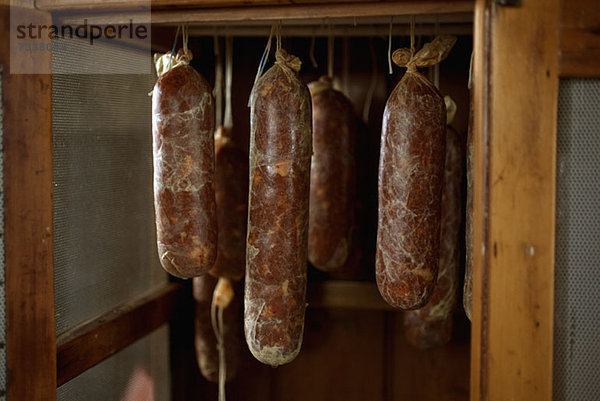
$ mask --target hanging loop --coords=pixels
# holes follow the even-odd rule
[[[225,45],[225,107],[224,126],[230,129],[233,125],[232,116],[232,106],[231,102],[233,62],[233,37],[227,35]]]
[[[331,25],[332,24],[328,23],[328,45],[327,52],[328,50],[327,67],[327,75],[331,78],[333,78],[334,72],[334,55],[335,51],[334,47],[335,43],[335,39],[332,33]]]
[[[214,44],[215,68],[215,83],[213,93],[215,100],[215,126],[218,127],[222,125],[222,98],[223,92],[222,88],[223,82],[223,77],[222,58],[220,48],[219,38],[215,35],[213,40]]]

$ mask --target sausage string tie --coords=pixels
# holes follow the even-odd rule
[[[168,71],[171,69],[172,63],[176,48],[178,36],[180,31],[181,25],[178,25],[175,36],[169,61],[169,65],[167,71]]]
[[[225,74],[225,107],[224,126],[231,128],[233,124],[232,117],[232,107],[231,102],[232,82],[233,58],[233,36],[226,36],[225,57],[225,67],[226,65]]]
[[[410,19],[410,52],[411,58],[414,57],[415,51],[415,17],[413,14]]]
[[[160,78],[172,69],[182,65],[188,65],[192,58],[192,53],[187,49],[188,30],[187,26],[178,25],[175,35],[173,45],[171,51],[164,54],[155,53],[153,59],[158,78]],[[184,40],[184,49],[176,53],[176,48],[179,35],[179,32],[183,30]],[[153,90],[147,95],[152,96]]]
[[[281,48],[281,44],[282,28],[282,24],[281,19],[277,25],[276,42],[276,49],[278,52]]]
[[[223,77],[222,58],[220,48],[219,38],[215,34],[214,39],[215,70],[215,84],[213,92],[215,99],[215,123],[216,127],[222,126],[222,118],[223,114],[222,105],[222,95]]]
[[[276,25],[272,25],[266,46],[260,61],[257,73],[254,82],[250,97],[248,101],[248,107],[250,107],[252,96],[253,91],[254,93],[254,87],[262,74],[267,61],[268,61],[271,46],[273,35],[276,29]]]
[[[224,333],[223,312],[230,304],[234,295],[231,283],[228,279],[221,277],[217,283],[213,295],[211,306],[211,322],[217,341],[217,347],[219,358],[218,385],[218,401],[226,401],[226,395],[225,386],[227,377],[226,354],[224,339]]]
[[[449,35],[441,35],[436,37],[433,41],[424,44],[422,48],[416,53],[414,48],[401,48],[396,50],[392,55],[393,62],[400,67],[406,67],[408,73],[415,73],[418,67],[431,67],[439,63],[447,57],[450,51],[456,42],[457,37]],[[414,35],[411,35],[411,45],[414,45]],[[413,23],[410,27],[414,27]]]
[[[327,61],[327,75],[331,78],[333,79],[334,71],[334,45],[335,41],[334,37],[332,33],[331,25],[332,24],[328,23],[328,45],[327,52],[328,50]]]
[[[439,85],[440,73],[439,64],[435,64],[433,68],[434,68],[434,84],[437,89],[439,89]],[[435,31],[435,35],[438,36],[439,34],[439,18],[436,14]]]
[[[314,54],[315,48],[316,35],[315,34],[315,27],[313,27],[313,34],[311,40],[309,52],[309,55],[313,68],[317,69],[318,65]]]
[[[472,78],[472,74],[474,58],[474,53],[472,50],[470,61],[469,71],[468,82],[468,89],[472,89],[472,85],[473,83]]]

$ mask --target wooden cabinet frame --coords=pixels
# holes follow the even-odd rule
[[[559,0],[524,0],[520,6],[501,6],[490,0],[477,0],[475,13],[474,64],[475,135],[474,188],[474,256],[471,391],[471,400],[552,400],[552,393],[555,203],[556,162],[556,117],[558,82]]]
[[[589,33],[598,22],[597,4],[592,1],[560,2],[556,0],[521,0],[517,6],[500,6],[500,1],[476,0],[474,22],[475,132],[475,256],[471,361],[471,400],[552,400],[552,365],[556,115],[558,76],[600,76],[597,60],[598,49]],[[57,383],[63,383],[170,320],[177,310],[189,308],[189,285],[171,284],[57,338],[55,332],[52,233],[52,162],[51,75],[11,75],[9,69],[9,6],[2,4],[0,63],[4,65],[3,79],[6,257],[8,400],[54,400]],[[272,5],[267,2],[229,1],[227,5],[235,8],[215,7],[215,1],[181,0],[172,2],[170,8],[153,10],[153,20],[162,22],[301,18],[307,16],[330,17],[472,11],[473,2],[407,1]],[[70,10],[75,4],[68,0],[37,0],[38,11],[32,2],[23,1],[23,11],[48,24],[52,21],[51,12]],[[117,0],[124,8],[116,14],[96,14],[97,22],[124,19],[134,2]],[[79,13],[102,9],[102,2],[91,0],[77,5]],[[574,17],[570,7],[592,10],[584,22]],[[167,3],[153,0],[153,5],[164,8]],[[185,6],[188,10],[177,10],[176,5]],[[55,13],[54,18],[68,18]],[[335,302],[344,302],[341,296]]]
[[[5,204],[5,261],[6,315],[7,395],[9,400],[53,400],[56,386],[56,344],[54,306],[52,211],[52,150],[51,75],[19,75],[10,73],[10,8],[2,5],[0,9],[0,62],[3,66],[2,78],[4,182]],[[25,7],[14,10],[27,15],[30,21],[48,25],[52,19],[49,13]],[[27,52],[16,52],[14,62],[24,66],[34,62]],[[51,61],[49,55],[41,61],[50,66]]]

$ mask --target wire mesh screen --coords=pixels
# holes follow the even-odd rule
[[[557,162],[557,203],[554,356],[554,400],[600,400],[600,287],[600,89],[600,79],[567,79],[561,81],[559,92]]]
[[[168,343],[168,326],[164,326],[133,344],[61,386],[57,390],[57,401],[148,401],[152,400],[161,401],[170,401],[169,363],[166,344]]]
[[[97,63],[102,71],[101,65],[120,62],[143,66],[151,62],[149,52],[121,47],[119,53],[127,52],[127,57],[110,57],[116,45],[99,43],[92,46],[66,46],[53,53],[53,100],[54,242],[56,325],[58,334],[132,299],[167,280],[157,258],[152,197],[151,103],[148,95],[155,79],[152,75],[94,75],[70,74],[74,63]]]

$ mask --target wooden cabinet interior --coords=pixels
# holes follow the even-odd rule
[[[387,35],[371,38],[376,54],[377,84],[369,119],[360,132],[361,151],[357,158],[362,181],[359,196],[362,210],[359,247],[361,252],[360,262],[348,281],[335,280],[309,266],[308,304],[303,347],[296,361],[274,369],[258,363],[247,351],[237,379],[227,386],[229,399],[259,400],[378,400],[407,399],[430,400],[469,400],[470,325],[457,303],[453,341],[446,346],[426,351],[415,350],[404,340],[403,313],[391,309],[381,298],[373,281],[374,267],[374,247],[377,213],[377,171],[381,119],[386,98],[404,72],[397,67],[391,76],[387,71]],[[249,113],[247,101],[266,40],[265,36],[253,34],[234,38],[233,79],[233,137],[247,148],[249,142]],[[370,55],[370,40],[367,36],[338,37],[335,42],[335,63],[334,74],[353,102],[359,116],[373,75]],[[171,334],[177,340],[172,349],[173,371],[173,395],[175,400],[197,400],[200,394],[209,399],[216,397],[216,385],[206,382],[199,374],[196,366],[189,322],[181,321],[173,326]],[[466,136],[469,101],[467,85],[472,43],[471,35],[461,35],[455,48],[440,67],[440,90],[457,101],[458,112],[453,125]],[[301,78],[307,83],[327,72],[327,38],[316,37],[314,56],[319,64],[316,69],[310,62],[310,35],[285,36],[286,31],[303,25],[284,25],[283,47],[303,60]],[[213,38],[200,28],[193,27],[189,46],[195,56],[192,63],[211,83],[214,79]],[[432,38],[435,18],[424,17],[428,22],[420,26],[417,43],[421,45]],[[411,44],[404,32],[393,38],[393,49]],[[165,27],[166,35],[172,42],[174,27]],[[272,56],[266,68],[273,64]],[[353,21],[344,21],[351,27]],[[345,71],[349,78],[344,82]]]
[[[403,340],[400,313],[386,311],[368,281],[343,283],[319,281],[311,285],[307,318],[305,353],[296,364],[273,370],[248,358],[244,370],[249,373],[232,382],[230,399],[318,399],[311,395],[318,394],[322,399],[469,399],[469,347],[473,358],[470,398],[476,400],[487,396],[480,383],[486,362],[480,354],[485,347],[480,336],[487,323],[480,321],[470,346],[468,322],[457,317],[453,342],[439,349],[424,352],[411,349]],[[347,27],[336,30],[339,61],[344,36],[357,48],[351,46],[351,93],[360,106],[365,94],[359,90],[372,77],[366,37],[374,36],[379,53],[384,52],[388,16],[395,15],[396,35],[406,35],[406,21],[411,14],[430,26],[419,28],[424,36],[432,35],[432,23],[441,22],[440,32],[468,35],[475,3],[478,9],[475,15],[476,37],[483,40],[489,1],[307,1],[241,0],[151,0],[155,48],[171,49],[174,24],[190,22],[196,53],[200,58],[198,68],[210,77],[212,29],[223,34],[235,22],[232,33],[251,45],[237,47],[233,62],[247,61],[235,71],[239,93],[247,94],[263,48],[268,24],[281,19],[289,32],[286,46],[306,52],[307,30],[319,37],[327,35],[326,29],[316,27],[315,33],[311,26],[323,24],[323,18],[346,20]],[[12,373],[8,396],[31,400],[53,400],[51,388],[55,386],[56,340],[54,330],[51,234],[26,247],[17,247],[7,239],[7,259],[19,268],[7,268],[7,311],[11,323],[7,332],[8,373]],[[5,79],[3,105],[4,109],[4,144],[6,186],[14,185],[12,198],[6,198],[6,220],[13,223],[12,230],[48,227],[52,210],[50,160],[49,157],[50,76],[15,76]],[[595,28],[598,22],[597,1],[577,0],[576,2],[561,1],[559,74],[562,76],[600,76]],[[215,388],[200,379],[193,356],[191,303],[178,301],[162,312],[160,319],[171,320],[173,400],[199,399],[201,396],[214,396]],[[74,21],[87,16],[90,23],[116,23],[128,20],[147,1],[39,0],[18,2],[21,6],[45,11],[31,11],[49,23],[51,15],[55,23]],[[460,110],[467,110],[466,80],[471,44],[468,36],[461,36],[451,59],[442,66],[440,85],[443,92],[454,94]],[[385,74],[385,66],[379,65],[379,81],[367,130],[371,132],[367,139],[377,141],[378,120],[391,85],[398,80]],[[33,107],[40,111],[23,120],[13,111],[21,109],[26,95],[38,100]],[[245,95],[235,99],[239,113],[235,126],[247,133]],[[500,375],[495,383],[499,398],[509,389],[516,378]],[[504,26],[500,32],[508,37],[511,29],[521,28],[529,23],[515,15],[515,25],[508,28],[505,20],[495,22]],[[149,310],[133,300],[124,313],[135,314]],[[31,203],[20,203],[20,196],[32,188],[43,188],[39,196],[22,198]],[[134,330],[127,341],[133,341],[155,324],[150,318],[145,329]],[[354,18],[373,18],[375,26],[353,26]],[[487,173],[482,146],[478,170],[482,178]],[[72,352],[85,355],[92,343],[80,343]],[[547,369],[534,378],[533,384],[548,383]],[[3,2],[3,32],[8,32],[8,8]],[[65,344],[76,344],[79,337],[59,339],[59,352]],[[457,127],[463,133],[466,125],[466,116],[458,114]],[[521,141],[508,139],[502,144],[512,149],[520,147]],[[491,72],[479,64],[479,78],[483,82]],[[22,208],[32,206],[27,222],[20,218]],[[39,170],[19,167],[30,162],[41,166]],[[512,67],[500,59],[496,71]],[[406,43],[406,39],[394,38],[394,48]],[[110,355],[115,349],[106,350],[94,363]],[[480,301],[473,304],[477,315],[482,315]],[[311,70],[307,79],[314,79],[321,71]],[[372,143],[367,159],[377,157]],[[497,98],[496,106],[507,104],[507,98]],[[478,97],[483,116],[483,87]],[[492,301],[503,306],[501,292]],[[97,327],[113,327],[109,331],[117,334],[118,324]],[[2,51],[2,64],[7,64],[7,50]],[[159,297],[168,306],[172,295]],[[365,234],[365,248],[374,237]],[[483,121],[477,120],[477,128],[483,133]],[[21,241],[21,236],[10,236],[10,241]],[[528,66],[534,69],[540,66],[533,61]],[[26,156],[13,149],[26,149]],[[187,293],[185,285],[176,292]],[[31,239],[44,231],[36,230]],[[82,330],[81,335],[89,335],[90,331]],[[512,45],[521,46],[519,38]],[[377,61],[385,64],[383,55]],[[559,15],[554,8],[549,13]]]

